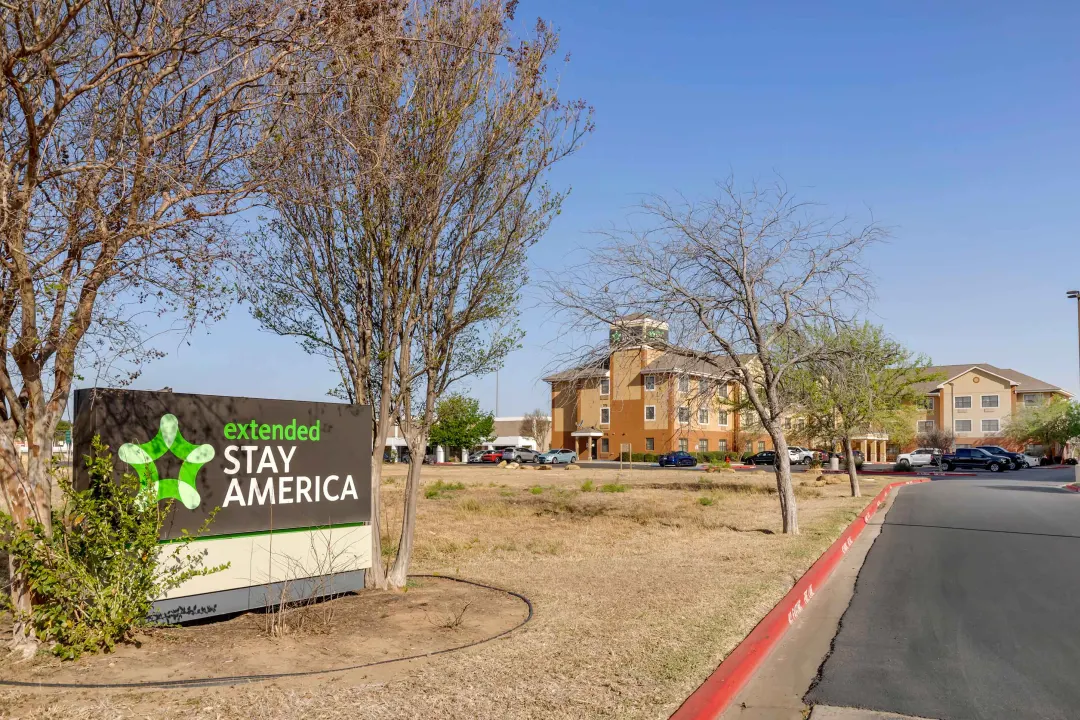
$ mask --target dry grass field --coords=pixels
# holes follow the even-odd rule
[[[0,717],[186,718],[463,718],[665,718],[775,603],[868,500],[847,498],[846,478],[834,485],[814,486],[809,475],[797,475],[801,536],[781,536],[772,473],[706,473],[687,471],[554,470],[425,467],[425,495],[419,510],[414,571],[462,576],[522,592],[535,602],[536,617],[527,627],[495,642],[433,658],[305,679],[212,688],[139,691],[52,692],[0,689]],[[404,468],[390,466],[384,484],[386,507],[399,510]],[[387,648],[394,630],[374,622],[369,631]],[[267,656],[286,650],[284,642],[265,640]],[[875,494],[884,481],[864,478],[866,494]],[[334,632],[318,637],[319,644],[334,648]],[[387,526],[396,527],[401,517],[389,516]]]

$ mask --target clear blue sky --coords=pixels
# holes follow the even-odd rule
[[[1079,3],[1004,3],[598,2],[524,0],[517,19],[525,27],[539,14],[557,25],[572,62],[562,70],[563,95],[584,97],[596,107],[597,129],[581,152],[558,169],[554,182],[573,187],[563,213],[532,255],[534,278],[561,265],[571,253],[595,241],[588,232],[621,221],[642,192],[706,194],[715,180],[731,174],[744,181],[780,174],[802,199],[824,203],[831,213],[872,214],[893,230],[892,242],[871,251],[879,295],[871,317],[898,339],[940,363],[984,362],[1014,368],[1078,392],[1076,303],[1065,299],[1065,290],[1080,288],[1080,243],[1075,210],[1080,191]],[[323,359],[307,357],[292,341],[265,334],[242,308],[149,368],[136,387],[316,400],[336,382]],[[510,357],[501,377],[499,414],[513,416],[550,403],[546,384],[539,381],[559,346],[559,326],[541,309],[525,308],[526,347]],[[468,389],[494,410],[494,377],[475,380]]]

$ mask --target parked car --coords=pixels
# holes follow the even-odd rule
[[[508,462],[536,462],[539,453],[529,448],[521,447],[507,448],[502,451],[502,459]]]
[[[660,455],[657,461],[661,467],[670,466],[681,466],[692,467],[696,466],[698,462],[696,458],[688,452],[680,450]]]
[[[1043,458],[1026,453],[1023,454],[1024,462],[1024,467],[1037,467],[1041,465]]]
[[[905,468],[909,468],[940,464],[942,454],[940,450],[933,448],[920,448],[907,453],[902,453],[897,458],[897,464]]]
[[[1023,454],[1010,451],[998,446],[983,445],[979,447],[993,454],[1008,458],[1011,463],[1010,469],[1019,469],[1025,467],[1025,462]]]
[[[756,465],[774,465],[776,461],[776,452],[773,450],[766,450],[758,453],[750,457],[747,461],[749,464]]]
[[[815,459],[815,451],[795,446],[789,446],[788,451],[790,460],[792,463],[803,464],[809,464]]]
[[[484,451],[478,451],[471,453],[468,457],[468,461],[470,464],[481,463]]]
[[[498,463],[502,458],[502,452],[495,450],[488,450],[481,453],[480,462],[485,463]]]
[[[536,461],[539,463],[548,464],[573,463],[577,462],[577,453],[568,449],[551,449],[549,451],[539,454]]]
[[[1011,467],[1011,460],[1007,457],[995,455],[981,448],[958,448],[954,454],[944,454],[941,461],[947,471],[951,471],[958,468],[971,469],[985,469],[995,472],[1002,472]]]

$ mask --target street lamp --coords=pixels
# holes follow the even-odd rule
[[[1070,299],[1074,299],[1078,301],[1077,305],[1078,319],[1078,344],[1080,344],[1080,290],[1072,290],[1067,292],[1067,297]]]

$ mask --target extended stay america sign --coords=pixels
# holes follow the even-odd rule
[[[90,454],[93,435],[98,434],[114,453],[114,472],[137,474],[143,486],[156,488],[158,501],[173,500],[173,508],[163,530],[163,540],[179,536],[185,530],[194,533],[217,508],[208,536],[359,524],[370,521],[371,410],[368,406],[107,389],[77,390],[75,397],[74,466],[77,486],[86,487],[89,479],[82,458]]]

